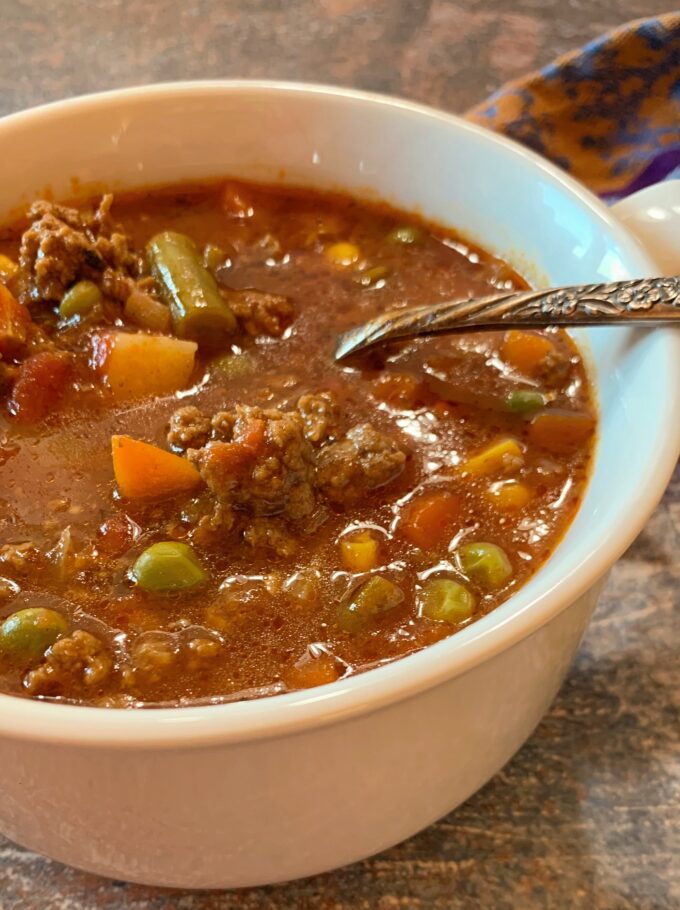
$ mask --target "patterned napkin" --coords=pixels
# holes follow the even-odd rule
[[[471,120],[503,133],[547,157],[608,201],[612,202],[646,186],[680,175],[680,13],[672,12],[655,18],[633,21],[560,58],[548,66],[506,86],[466,114]]]

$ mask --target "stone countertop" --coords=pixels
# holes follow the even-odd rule
[[[289,885],[229,893],[198,893],[165,891],[103,880],[46,860],[0,838],[0,910],[265,910],[444,908],[636,910],[670,910],[680,903],[680,470],[647,527],[614,570],[576,662],[556,702],[530,740],[501,773],[457,811],[420,834],[381,855],[337,872]],[[460,112],[512,78],[628,19],[656,14],[659,6],[647,0],[414,0],[142,0],[3,0],[0,63],[0,114],[83,92],[155,81],[209,77],[270,77],[343,84],[397,94]]]

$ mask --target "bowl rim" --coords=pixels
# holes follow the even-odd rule
[[[24,740],[101,748],[184,748],[278,737],[336,723],[395,704],[463,674],[532,634],[595,585],[638,534],[664,491],[680,451],[680,396],[666,395],[664,416],[656,430],[659,442],[643,483],[627,493],[630,520],[599,541],[581,564],[562,575],[560,582],[527,598],[522,587],[507,602],[518,607],[512,615],[502,619],[496,610],[449,638],[393,662],[319,688],[248,701],[223,704],[125,710],[49,703],[0,693],[0,735]],[[476,136],[479,141],[496,145],[504,156],[524,158],[547,180],[567,193],[619,243],[630,270],[654,270],[653,262],[629,232],[600,200],[559,168],[515,142],[454,115],[426,105],[376,93],[333,86],[270,80],[204,80],[184,82],[168,82],[82,95],[14,113],[0,119],[0,139],[7,128],[39,128],[42,120],[132,101],[152,102],[157,99],[259,92],[325,96],[363,106],[387,106],[419,117],[425,126],[430,119]],[[662,386],[669,390],[680,386],[680,333],[658,329],[666,359]],[[542,569],[531,578],[540,578]]]

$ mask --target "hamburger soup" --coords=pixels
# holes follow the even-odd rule
[[[198,186],[181,185],[96,200],[73,208],[36,200],[22,222],[3,229],[0,248],[0,690],[21,696],[111,707],[170,706],[251,698],[324,684],[406,655],[454,633],[511,596],[548,558],[576,513],[587,480],[596,421],[589,383],[577,348],[561,330],[478,333],[400,343],[335,364],[336,335],[384,310],[528,286],[509,266],[452,234],[408,215],[338,195],[222,182]]]

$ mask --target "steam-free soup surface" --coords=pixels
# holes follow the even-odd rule
[[[547,559],[572,519],[586,482],[596,420],[581,356],[567,336],[559,331],[474,334],[402,343],[338,365],[332,357],[338,333],[386,309],[527,286],[508,266],[448,232],[428,227],[409,215],[336,196],[227,183],[199,187],[177,186],[68,208],[41,201],[1,236],[0,280],[0,688],[15,695],[119,707],[231,700],[317,686],[403,656],[451,635],[509,598]]]

